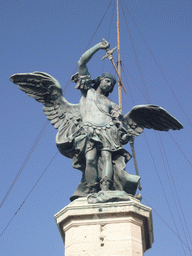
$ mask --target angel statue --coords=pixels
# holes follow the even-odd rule
[[[166,131],[170,129],[179,130],[183,128],[182,124],[171,115],[164,109],[158,106],[152,105],[139,105],[134,107],[124,116],[119,106],[109,99],[108,96],[112,92],[116,82],[116,78],[109,73],[105,73],[98,77],[92,80],[87,68],[87,64],[95,53],[101,49],[105,50],[109,49],[109,43],[104,40],[85,52],[81,57],[78,63],[78,73],[72,76],[71,80],[76,83],[76,89],[81,90],[81,97],[78,104],[71,104],[63,97],[60,83],[54,78],[48,74],[43,72],[23,73],[15,74],[10,77],[11,81],[20,86],[18,87],[28,95],[44,105],[43,110],[47,117],[58,131],[56,137],[56,145],[62,155],[72,159],[72,166],[82,172],[82,178],[76,190],[70,199],[72,201],[80,197],[84,197],[106,191],[114,191],[126,193],[134,196],[140,179],[140,175],[133,175],[126,172],[125,168],[127,162],[131,159],[131,155],[122,147],[142,132],[144,128]]]

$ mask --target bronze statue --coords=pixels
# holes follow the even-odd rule
[[[62,91],[61,86],[57,80],[51,76],[43,72],[24,73],[12,75],[10,79],[13,83],[18,84],[20,89],[30,96],[43,104],[44,113],[58,131],[56,138],[56,144],[61,154],[72,159],[72,166],[82,172],[82,179],[71,199],[72,200],[102,191],[124,191],[128,194],[135,195],[140,178],[138,175],[131,175],[125,171],[126,163],[131,159],[131,155],[122,146],[132,140],[137,136],[140,135],[144,128],[166,131],[170,129],[179,130],[183,128],[182,124],[171,115],[164,109],[158,106],[152,105],[140,105],[134,107],[124,116],[120,108],[107,97],[113,90],[117,78],[106,72],[92,81],[86,65],[95,53],[101,49],[109,49],[109,43],[104,40],[97,44],[83,54],[78,63],[79,72],[72,76],[71,80],[76,83],[76,89],[81,90],[81,96],[79,104],[70,104],[62,95]]]

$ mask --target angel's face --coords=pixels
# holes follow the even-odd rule
[[[101,80],[100,85],[101,86],[99,86],[102,91],[106,93],[110,91],[113,87],[114,85],[114,81],[113,83],[112,79],[105,77]]]

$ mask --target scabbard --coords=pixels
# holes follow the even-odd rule
[[[134,163],[136,174],[137,175],[139,176],[139,174],[136,158],[135,149],[134,144],[134,140],[131,140],[130,143],[132,154],[134,162]],[[142,188],[139,180],[138,185],[139,190],[142,190]]]

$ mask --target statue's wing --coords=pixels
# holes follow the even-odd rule
[[[30,73],[21,73],[15,74],[10,77],[10,81],[18,85],[19,89],[23,91],[28,95],[44,105],[43,110],[48,120],[50,120],[52,125],[57,129],[61,126],[62,120],[70,118],[79,116],[79,104],[72,104],[67,101],[62,95],[62,89],[60,83],[54,78],[48,74],[43,72],[36,72]]]
[[[137,136],[142,132],[144,128],[157,130],[162,131],[167,131],[170,129],[175,130],[179,130],[183,128],[182,124],[168,112],[166,110],[159,106],[153,105],[137,105],[132,108],[130,112],[127,113],[124,117],[124,124],[128,126],[128,130],[130,130],[133,134],[133,135]]]

